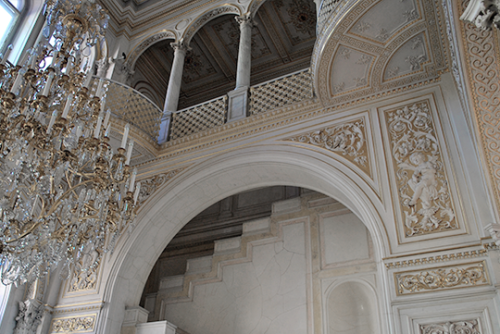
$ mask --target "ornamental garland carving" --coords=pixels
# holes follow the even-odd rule
[[[138,199],[138,205],[140,206],[159,188],[185,169],[184,167],[179,169],[173,170],[166,173],[156,175],[150,178],[144,180],[140,180],[141,187]]]
[[[423,101],[397,109],[386,111],[386,120],[390,144],[390,148],[396,179],[399,200],[403,217],[405,236],[409,237],[443,231],[457,229],[458,225],[456,220],[445,170],[438,140],[435,131],[428,101]]]
[[[395,273],[395,280],[397,295],[405,295],[426,292],[431,292],[437,290],[447,290],[462,287],[480,286],[489,284],[484,262],[472,263],[459,266],[452,266],[418,271]]]
[[[52,321],[50,333],[73,333],[88,332],[94,329],[96,318],[96,314],[92,315],[84,316],[72,318],[59,319],[55,319]]]
[[[368,156],[366,138],[366,126],[363,118],[349,122],[324,128],[319,130],[300,135],[286,139],[286,140],[309,144],[326,149],[341,155],[348,160],[352,162],[367,173],[369,173]]]
[[[460,24],[464,48],[464,63],[468,72],[473,100],[479,140],[482,145],[482,148],[485,159],[485,169],[489,175],[490,182],[488,183],[496,201],[497,211],[500,211],[500,145],[498,144],[500,140],[500,100],[498,96],[498,91],[500,84],[500,64],[498,60],[500,56],[498,40],[495,40],[495,33],[491,30],[481,30],[477,28],[472,24],[463,22]],[[459,1],[459,7],[461,13],[469,1]]]
[[[423,334],[481,334],[478,320],[474,319],[475,320],[457,321],[443,323],[420,325],[420,333]]]

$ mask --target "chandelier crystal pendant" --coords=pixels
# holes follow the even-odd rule
[[[92,1],[64,0],[49,0],[46,4],[47,25],[42,32],[42,38],[36,47],[29,51],[21,65],[11,66],[4,60],[0,66],[0,247],[1,279],[4,284],[22,284],[42,276],[59,266],[64,278],[68,278],[78,263],[93,252],[103,253],[112,250],[118,237],[134,220],[140,184],[135,187],[136,168],[132,172],[129,167],[134,141],[127,142],[129,126],[125,127],[121,146],[115,154],[110,146],[110,110],[104,112],[105,83],[100,79],[95,94],[91,94],[93,64],[89,61],[92,48],[103,38],[109,17],[99,5]],[[98,265],[98,261],[81,270],[92,270]]]

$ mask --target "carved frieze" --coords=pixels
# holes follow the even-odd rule
[[[479,325],[478,320],[474,319],[474,320],[457,321],[438,323],[432,324],[420,325],[420,333],[423,334],[481,334]]]
[[[431,268],[423,270],[414,271],[400,272],[394,274],[397,295],[408,295],[417,293],[428,292],[439,290],[445,290],[468,287],[488,285],[489,281],[485,266],[485,262],[471,263],[460,265],[437,268]]]
[[[368,174],[370,170],[369,167],[368,158],[366,136],[366,127],[364,118],[359,119],[340,124],[327,127],[314,131],[289,138],[287,140],[308,144],[323,148],[340,155],[356,165]]]
[[[455,215],[442,155],[428,101],[423,101],[402,107],[385,111],[385,116],[390,146],[390,153],[397,186],[397,197],[401,210],[405,236],[409,237],[459,228]]]
[[[50,333],[79,333],[90,332],[94,330],[96,319],[96,314],[95,314],[76,317],[53,319],[52,321]]]

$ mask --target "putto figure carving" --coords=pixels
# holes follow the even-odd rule
[[[422,102],[387,112],[389,133],[400,201],[405,223],[405,236],[412,236],[458,228],[456,221],[447,181],[438,142],[427,102]]]
[[[425,157],[421,152],[417,152],[410,155],[409,161],[416,166],[412,178],[408,183],[414,192],[413,196],[408,206],[415,206],[420,199],[424,208],[430,208],[434,199],[437,198],[438,194],[436,188],[437,183],[435,178],[436,174],[436,170],[433,163],[429,161],[425,162]]]

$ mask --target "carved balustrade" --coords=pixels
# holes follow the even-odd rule
[[[309,68],[295,73],[257,85],[250,87],[250,95],[249,114],[252,115],[258,114],[290,104],[312,99],[314,95],[312,77]]]
[[[169,139],[174,140],[195,133],[224,124],[226,120],[227,108],[227,96],[224,96],[178,111],[172,114],[171,125]]]
[[[143,131],[156,141],[158,137],[162,115],[162,110],[155,105],[150,99],[136,90],[130,87],[106,78],[104,85],[108,87],[105,97],[105,110],[110,109],[114,116],[127,122],[135,126]],[[94,93],[99,80],[95,78],[91,89]]]

